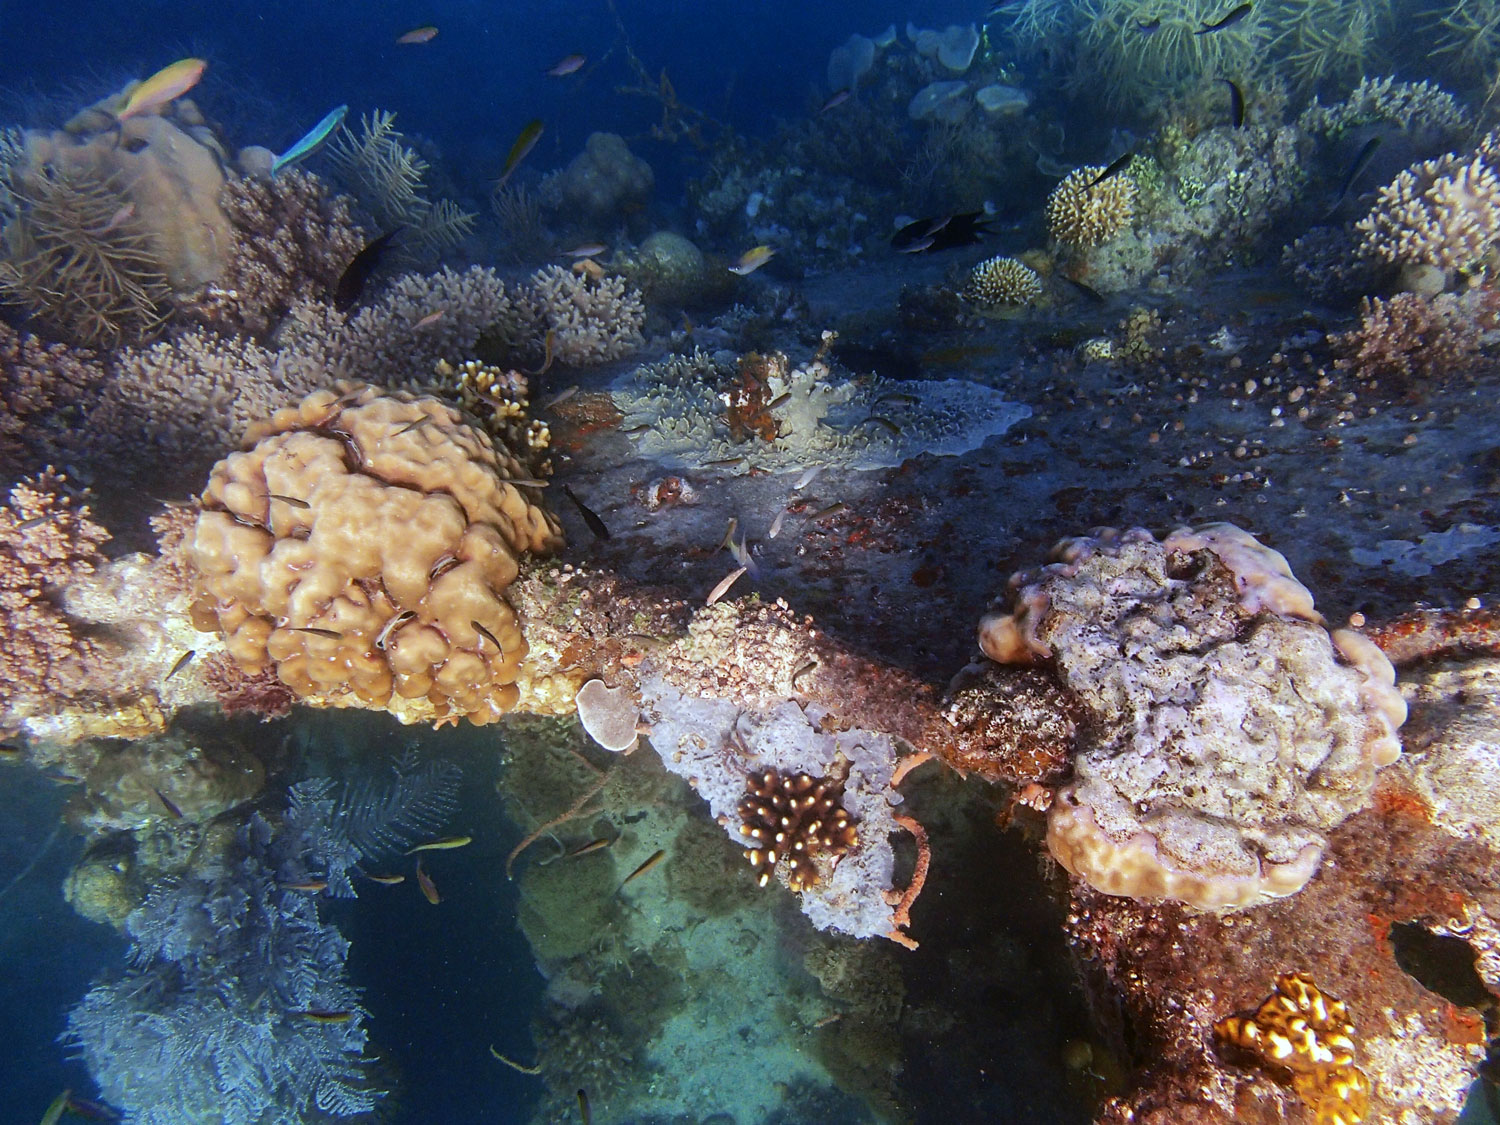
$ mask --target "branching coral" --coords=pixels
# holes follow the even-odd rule
[[[1364,378],[1408,380],[1436,378],[1463,370],[1478,353],[1485,340],[1500,324],[1493,298],[1480,289],[1460,295],[1444,293],[1429,299],[1413,293],[1399,293],[1388,299],[1364,298],[1360,307],[1361,324],[1349,332],[1332,334],[1330,341],[1339,356],[1338,365]]]
[[[1431,266],[1449,273],[1475,271],[1500,238],[1500,182],[1488,154],[1495,144],[1493,133],[1475,154],[1467,158],[1451,155],[1414,165],[1378,192],[1376,206],[1356,227],[1365,234],[1364,250],[1385,261],[1409,267]]]
[[[1098,166],[1084,166],[1069,173],[1049,195],[1046,205],[1046,217],[1050,236],[1058,242],[1071,247],[1086,248],[1106,242],[1127,228],[1134,214],[1137,191],[1135,180],[1127,173],[1119,173],[1098,181],[1105,168]]]
[[[50,175],[28,163],[11,165],[6,190],[15,210],[4,228],[4,258],[0,262],[0,291],[29,309],[57,333],[78,344],[108,348],[149,338],[164,324],[171,290],[160,257],[118,183],[84,167],[51,169]]]
[[[64,477],[49,471],[11,487],[8,504],[0,507],[0,638],[0,715],[22,702],[77,698],[100,686],[102,652],[93,640],[79,635],[51,598],[56,588],[91,572],[104,560],[98,549],[110,536],[90,519],[87,507],[76,507],[63,491]]]
[[[561,266],[553,265],[542,268],[530,277],[528,285],[537,303],[542,324],[553,339],[553,351],[558,362],[572,366],[585,366],[606,362],[629,354],[641,347],[645,310],[641,296],[620,277],[607,277],[596,280],[569,271]]]
[[[447,200],[435,203],[426,197],[425,177],[429,167],[394,127],[395,114],[377,110],[362,120],[359,135],[343,125],[325,151],[341,179],[372,215],[382,231],[404,227],[403,242],[416,251],[415,255],[438,253],[446,247],[457,244],[472,231],[476,216]]]
[[[1256,1064],[1289,1082],[1322,1125],[1357,1125],[1368,1113],[1371,1087],[1370,1079],[1356,1064],[1355,1032],[1344,1002],[1324,994],[1306,973],[1285,973],[1276,978],[1274,992],[1251,1014],[1226,1017],[1213,1025],[1217,1040],[1253,1059]]]
[[[858,843],[858,832],[842,803],[843,777],[814,777],[805,772],[782,774],[774,767],[751,775],[739,811],[742,835],[752,843],[746,854],[763,887],[769,882],[784,859],[788,884],[794,892],[819,883],[822,878],[818,866],[819,857],[829,857],[835,862]]]
[[[34,449],[38,443],[36,431],[46,415],[62,407],[79,404],[103,382],[105,374],[92,352],[59,344],[47,344],[33,335],[20,333],[0,320],[0,471],[17,471],[23,450],[29,445]]]
[[[528,647],[504,591],[518,573],[519,557],[561,546],[557,521],[533,498],[521,463],[439,401],[356,386],[316,393],[249,430],[246,450],[217,465],[207,487],[191,552],[209,598],[199,611],[215,619],[231,654],[252,674],[269,667],[299,695],[335,705],[388,709],[407,720],[493,721],[517,700],[516,680]]]
[[[272,179],[245,178],[229,182],[219,200],[237,234],[223,275],[182,309],[185,316],[227,333],[246,332],[261,339],[267,336],[296,301],[329,297],[344,269],[365,244],[367,235],[351,219],[349,197],[332,195],[321,179],[293,168]]]
[[[998,255],[974,265],[961,295],[978,309],[988,310],[1026,306],[1034,302],[1042,293],[1041,281],[1036,272],[1016,259]]]
[[[1324,107],[1315,99],[1298,119],[1298,126],[1306,132],[1333,135],[1359,126],[1380,123],[1394,125],[1411,134],[1455,137],[1468,127],[1468,118],[1452,95],[1430,82],[1402,82],[1393,77],[1377,78],[1364,77],[1343,101]]]

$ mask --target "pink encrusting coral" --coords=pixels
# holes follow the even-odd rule
[[[50,470],[12,486],[7,504],[0,505],[0,716],[8,713],[18,702],[51,699],[75,699],[89,693],[101,680],[97,666],[103,656],[95,641],[80,635],[52,599],[57,589],[91,572],[104,561],[98,547],[110,537],[104,529],[90,520],[87,507],[78,507],[63,493],[64,477]]]

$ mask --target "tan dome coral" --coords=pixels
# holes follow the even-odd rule
[[[962,292],[964,298],[980,310],[1015,308],[1033,303],[1042,294],[1042,284],[1036,272],[1013,257],[997,256],[982,261],[974,267]]]
[[[1051,193],[1045,206],[1049,235],[1058,242],[1072,247],[1085,248],[1101,244],[1115,237],[1127,228],[1133,216],[1137,194],[1137,182],[1127,173],[1119,173],[1095,182],[1105,170],[1102,166],[1083,166],[1068,174]]]
[[[246,451],[224,458],[212,472],[190,550],[211,610],[234,658],[252,674],[270,666],[298,696],[324,704],[390,709],[406,722],[468,718],[486,723],[516,704],[516,681],[527,647],[514,611],[503,597],[524,553],[550,551],[562,545],[558,524],[523,479],[521,463],[436,399],[343,384],[337,391],[318,391],[246,432]]]

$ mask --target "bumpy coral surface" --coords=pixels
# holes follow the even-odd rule
[[[1220,1041],[1246,1054],[1273,1073],[1289,1075],[1291,1085],[1314,1112],[1320,1125],[1354,1125],[1364,1119],[1369,1107],[1370,1079],[1354,1062],[1356,1055],[1355,1035],[1344,1001],[1326,996],[1306,973],[1286,973],[1277,977],[1273,993],[1251,1014],[1226,1017],[1213,1028]]]
[[[1500,142],[1492,133],[1471,157],[1451,155],[1418,164],[1399,174],[1392,183],[1380,189],[1374,209],[1356,225],[1365,235],[1365,250],[1383,260],[1405,266],[1432,266],[1447,271],[1474,269],[1500,238],[1500,179],[1492,165]]]
[[[1124,231],[1133,217],[1137,193],[1136,181],[1127,173],[1119,173],[1094,183],[1105,170],[1102,166],[1083,166],[1068,174],[1051,193],[1046,204],[1046,215],[1049,234],[1055,241],[1071,247],[1086,248],[1104,243]]]
[[[1072,781],[1059,790],[1049,812],[1048,845],[1065,867],[1108,894],[1173,898],[1207,910],[1244,906],[1299,891],[1317,869],[1330,830],[1367,803],[1377,770],[1400,756],[1396,730],[1406,715],[1390,663],[1368,639],[1346,630],[1329,635],[1283,558],[1238,528],[1225,524],[1172,533],[1163,543],[1141,529],[1060,543],[1054,564],[1013,580],[1016,592],[1011,612],[989,614],[980,625],[981,649],[1002,664],[1048,660],[1088,714]]]
[[[970,303],[981,309],[1011,308],[1028,305],[1041,295],[1042,289],[1040,279],[1034,271],[1016,259],[997,255],[974,266],[962,294]]]
[[[525,483],[519,462],[439,401],[356,385],[313,394],[249,431],[245,450],[218,463],[206,488],[191,550],[211,611],[231,654],[251,674],[274,665],[279,678],[300,696],[331,704],[387,708],[408,721],[464,718],[488,723],[516,703],[515,681],[528,647],[503,590],[516,578],[520,556],[561,546],[559,527]]]

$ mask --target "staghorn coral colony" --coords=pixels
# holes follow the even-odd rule
[[[1015,0],[968,24],[830,30],[808,74],[809,104],[738,119],[614,11],[615,45],[549,62],[552,89],[591,90],[506,136],[463,136],[422,98],[402,98],[401,127],[364,92],[278,156],[299,130],[197,58],[0,129],[0,780],[21,795],[0,843],[1,934],[25,936],[19,902],[50,872],[64,891],[45,926],[102,926],[129,947],[53,1008],[75,1065],[52,1111],[146,1123],[454,1119],[774,1123],[1016,1119],[1078,1123],[1455,1122],[1500,1059],[1500,832],[1496,832],[1500,371],[1500,23],[1493,5]],[[573,113],[644,107],[645,133]],[[400,36],[402,62],[439,33],[435,24]],[[1404,43],[1414,18],[1435,49],[1419,61]]]

